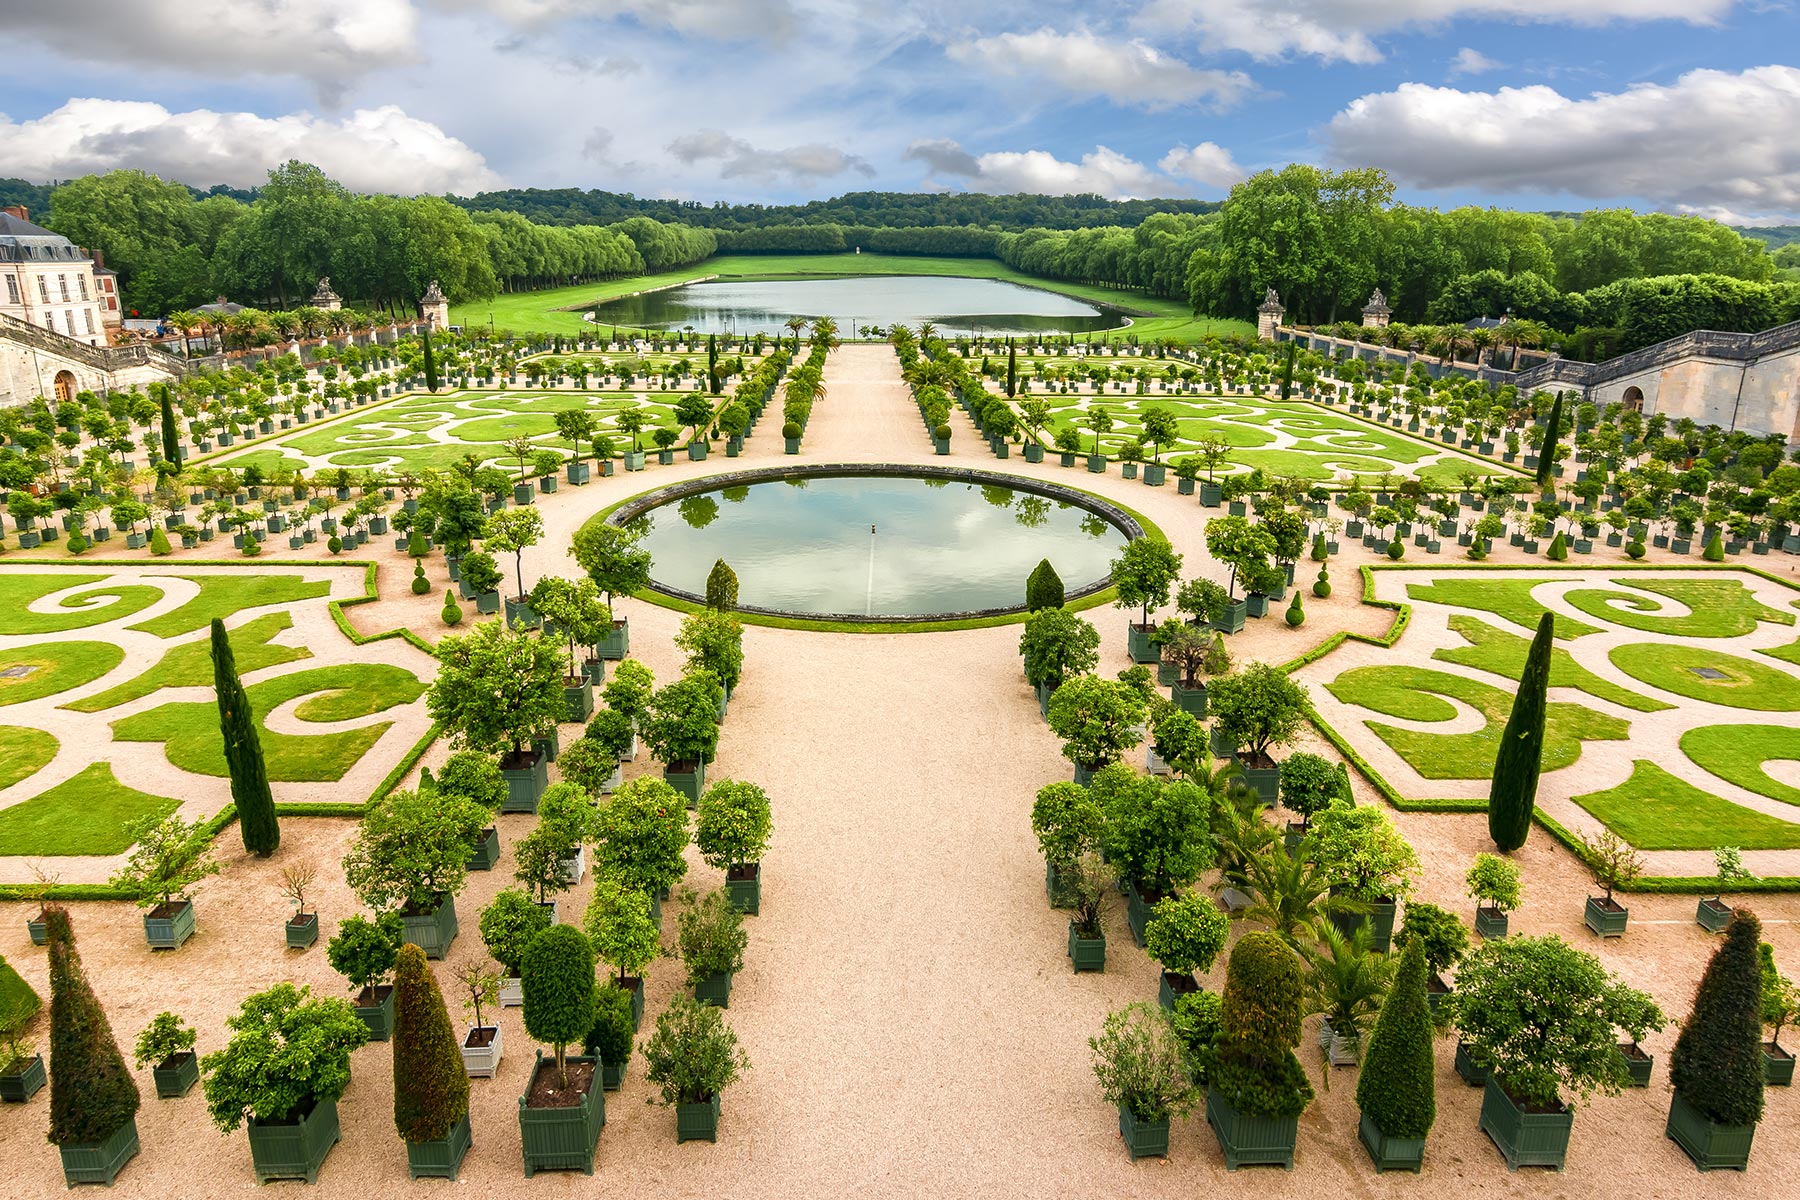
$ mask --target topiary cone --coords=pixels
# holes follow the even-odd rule
[[[454,593],[450,590],[446,589],[443,606],[440,615],[445,625],[452,626],[459,624],[463,616],[463,611],[458,604]]]
[[[1568,543],[1564,532],[1559,530],[1555,535],[1547,551],[1547,557],[1554,561],[1566,561],[1569,556]]]
[[[227,764],[233,801],[246,851],[266,858],[280,846],[280,831],[254,715],[235,666],[235,655],[221,619],[215,617],[211,623],[211,652],[221,740]]]
[[[92,990],[77,951],[68,912],[59,905],[48,905],[41,912],[47,935],[51,994],[49,1081],[51,1091],[49,1141],[58,1146],[94,1145],[103,1142],[133,1120],[140,1105],[139,1091],[119,1049],[105,1013]]]
[[[404,1141],[416,1143],[444,1138],[469,1110],[469,1082],[439,987],[420,947],[408,944],[401,946],[395,968],[393,1035],[394,1114],[396,1130]]]
[[[1760,924],[1752,912],[1739,909],[1698,985],[1692,1012],[1682,1028],[1671,1056],[1671,1084],[1691,1106],[1709,1119],[1727,1126],[1748,1126],[1759,1122],[1764,1110],[1764,1070],[1762,1058],[1761,968],[1759,960]]]
[[[1554,615],[1546,612],[1542,616],[1528,654],[1495,762],[1488,807],[1489,832],[1499,851],[1506,854],[1523,846],[1528,837],[1541,768],[1554,623]]]
[[[1285,615],[1285,621],[1291,627],[1299,627],[1304,623],[1305,615],[1302,606],[1302,599],[1300,591],[1295,591]]]
[[[1316,598],[1328,598],[1332,593],[1332,586],[1329,579],[1327,567],[1321,566],[1317,577],[1312,587],[1312,591]]]
[[[1715,532],[1713,536],[1707,543],[1703,552],[1703,557],[1705,561],[1717,563],[1725,560],[1725,551],[1721,533]]]
[[[1432,1024],[1426,992],[1427,970],[1422,937],[1408,940],[1387,997],[1383,1003],[1363,1061],[1356,1092],[1357,1105],[1386,1137],[1400,1139],[1425,1138],[1435,1120],[1435,1070]]]

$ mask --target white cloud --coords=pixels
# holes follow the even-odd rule
[[[1375,37],[1414,26],[1443,24],[1458,18],[1525,23],[1595,26],[1617,21],[1675,20],[1710,24],[1732,9],[1737,0],[1586,0],[1576,5],[1564,0],[1263,0],[1255,5],[1236,0],[1152,0],[1136,19],[1141,27],[1162,32],[1174,30],[1197,32],[1211,49],[1240,51],[1263,61],[1295,54],[1354,63],[1371,63],[1383,58]]]
[[[1046,27],[1030,33],[1008,33],[950,45],[946,52],[951,59],[1003,76],[1045,78],[1075,97],[1101,96],[1120,104],[1140,105],[1153,111],[1203,100],[1229,106],[1254,87],[1250,79],[1241,72],[1198,69],[1142,41],[1116,42],[1086,32],[1062,33]]]
[[[1449,70],[1451,76],[1475,75],[1489,72],[1499,69],[1504,65],[1475,49],[1463,46],[1452,61]]]
[[[419,15],[411,0],[134,0],[127,6],[116,0],[7,0],[0,8],[0,31],[26,35],[71,58],[88,62],[186,70],[211,76],[293,75],[311,79],[331,90],[357,76],[415,60]]]
[[[961,177],[970,177],[980,173],[979,161],[951,138],[914,140],[902,156],[904,160],[924,162],[931,174]]]
[[[1056,195],[1094,193],[1113,199],[1142,198],[1184,190],[1146,165],[1101,145],[1077,162],[1064,161],[1043,150],[996,152],[971,157],[959,144],[946,138],[914,142],[903,157],[928,163],[934,175],[953,177],[970,190],[999,194],[1024,193]]]
[[[1170,150],[1158,163],[1159,169],[1169,176],[1190,180],[1220,190],[1227,190],[1246,177],[1246,172],[1238,165],[1229,151],[1213,142],[1207,141],[1193,147],[1179,147]]]
[[[572,20],[628,18],[646,26],[666,28],[678,33],[721,39],[786,37],[796,28],[797,14],[790,0],[439,0],[452,9],[481,9],[520,25],[543,25]]]
[[[823,179],[854,171],[866,177],[875,175],[874,169],[866,160],[823,143],[809,143],[781,149],[762,149],[718,129],[704,129],[674,138],[666,148],[680,162],[690,166],[703,161],[719,161],[721,178],[768,181],[784,175],[798,179]]]
[[[353,191],[411,194],[453,192],[468,194],[502,183],[479,153],[433,124],[410,117],[396,106],[357,110],[340,120],[325,120],[306,112],[268,118],[249,113],[200,110],[172,113],[156,103],[74,98],[41,118],[15,123],[0,115],[0,159],[12,174],[39,181],[123,168],[137,168],[203,188],[219,182],[243,188],[262,184],[270,168],[292,158],[312,162]]]
[[[1800,150],[1791,133],[1800,123],[1800,68],[1768,65],[1738,73],[1696,69],[1669,85],[1640,84],[1622,92],[1571,99],[1544,85],[1476,93],[1409,82],[1390,92],[1362,96],[1333,118],[1322,134],[1332,158],[1341,163],[1382,166],[1406,183],[1423,188],[1458,188],[1508,192],[1562,193],[1589,198],[1631,197],[1684,209],[1772,215],[1800,213]]]

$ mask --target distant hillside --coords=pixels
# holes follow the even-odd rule
[[[1791,244],[1800,243],[1800,226],[1771,226],[1769,227],[1734,227],[1735,231],[1746,238],[1763,241],[1771,252]]]

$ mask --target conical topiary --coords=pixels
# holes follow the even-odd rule
[[[463,616],[463,611],[458,604],[454,592],[447,588],[444,597],[444,603],[441,610],[441,620],[448,626],[454,626],[460,623]]]
[[[162,527],[154,526],[151,531],[149,546],[150,553],[154,556],[166,556],[172,553],[172,547]]]
[[[1065,590],[1063,582],[1046,557],[1031,571],[1026,583],[1026,602],[1028,610],[1034,612],[1047,608],[1062,608],[1065,602]]]
[[[1299,627],[1304,623],[1305,615],[1303,610],[1301,593],[1297,589],[1293,594],[1290,604],[1285,615],[1285,621],[1291,627]]]
[[[416,1143],[443,1139],[468,1111],[470,1088],[456,1038],[437,982],[422,950],[411,943],[401,946],[395,969],[393,1042],[394,1110],[396,1130],[405,1142]]]
[[[1717,563],[1724,561],[1725,555],[1722,534],[1715,532],[1704,548],[1703,557],[1705,561]]]
[[[48,943],[51,1008],[49,1077],[51,1091],[49,1141],[60,1147],[100,1144],[133,1120],[141,1102],[138,1089],[117,1044],[106,1015],[94,995],[78,955],[67,909],[53,903],[42,910]]]
[[[1310,556],[1313,561],[1324,563],[1328,557],[1328,546],[1324,533],[1316,533],[1313,538],[1311,547]]]
[[[1427,968],[1422,937],[1408,940],[1368,1045],[1357,1086],[1356,1101],[1363,1114],[1387,1137],[1401,1139],[1425,1138],[1435,1119],[1435,1069],[1432,1025],[1426,991]]]
[[[1312,587],[1312,591],[1316,598],[1328,598],[1332,593],[1332,586],[1330,582],[1328,569],[1322,565]]]
[[[243,841],[247,852],[266,857],[279,848],[280,832],[254,715],[238,674],[234,654],[221,618],[211,620],[211,650],[221,738]]]
[[[708,574],[705,593],[707,606],[719,612],[728,613],[736,611],[738,601],[739,585],[737,573],[722,559],[717,559]]]
[[[1540,448],[1540,455],[1536,473],[1536,481],[1540,488],[1547,487],[1551,478],[1554,457],[1553,453],[1561,435],[1561,419],[1563,407],[1563,396],[1559,393],[1554,399],[1545,429],[1544,438]]]
[[[1671,1085],[1694,1110],[1718,1124],[1742,1128],[1759,1122],[1764,1110],[1764,1068],[1762,1054],[1760,923],[1750,911],[1737,910],[1723,941],[1711,959],[1697,989],[1694,1006],[1679,1035],[1671,1059]]]
[[[1565,533],[1559,530],[1552,539],[1547,551],[1547,558],[1554,561],[1566,561],[1569,556],[1568,542]]]
[[[415,560],[415,569],[413,578],[410,585],[412,593],[416,595],[425,595],[430,593],[431,585],[424,573],[422,561]]]
[[[1494,766],[1488,806],[1489,833],[1501,853],[1509,853],[1524,845],[1528,837],[1541,768],[1554,623],[1553,613],[1543,613],[1522,672]]]

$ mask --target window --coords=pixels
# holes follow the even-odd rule
[[[89,293],[87,283],[87,275],[77,275],[78,290],[80,299],[84,302],[89,301]]]
[[[8,304],[17,305],[21,304],[21,298],[17,276],[9,273],[6,278],[8,293]]]
[[[44,312],[44,321],[46,328],[53,332],[55,331],[54,314],[53,310]]]
[[[58,279],[61,300],[66,303],[70,301],[70,292],[66,274],[59,274]]]
[[[65,310],[65,323],[68,335],[72,337],[76,336],[76,324],[73,310]]]
[[[40,275],[36,278],[39,286],[41,302],[48,304],[50,301],[47,276]]]
[[[83,315],[87,333],[91,335],[95,333],[95,324],[92,309],[83,309]]]

